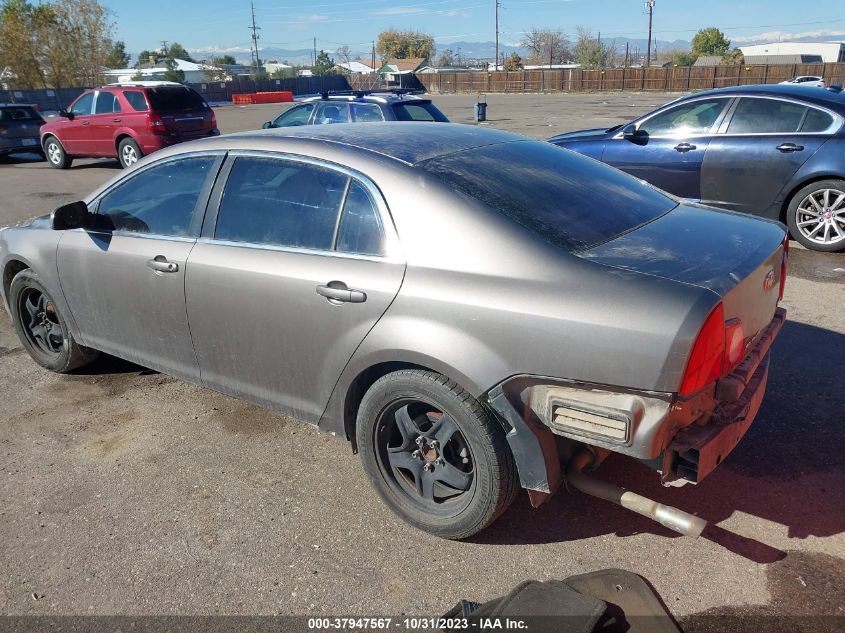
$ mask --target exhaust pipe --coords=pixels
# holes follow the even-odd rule
[[[614,503],[639,514],[645,516],[678,533],[695,538],[699,537],[707,525],[706,521],[676,508],[659,503],[618,486],[591,478],[583,473],[583,469],[591,465],[595,459],[594,454],[585,448],[571,461],[566,474],[568,482],[577,489],[585,493]]]

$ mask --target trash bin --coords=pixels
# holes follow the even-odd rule
[[[487,111],[486,95],[482,94],[479,94],[477,102],[475,106],[475,118],[477,122],[482,122],[486,121],[486,109]]]

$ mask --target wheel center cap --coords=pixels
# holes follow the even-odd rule
[[[832,218],[832,214],[830,211],[826,211],[823,216],[825,220],[829,220]]]
[[[438,454],[436,449],[428,444],[424,443],[421,448],[421,453],[424,459],[428,462],[434,462],[438,458]]]

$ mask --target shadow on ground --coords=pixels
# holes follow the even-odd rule
[[[596,472],[597,477],[705,518],[711,523],[703,536],[754,562],[771,563],[783,559],[786,554],[759,541],[729,531],[717,525],[739,511],[786,526],[790,538],[829,537],[845,531],[845,438],[841,426],[845,409],[845,391],[840,370],[845,353],[845,335],[801,323],[787,322],[774,346],[767,393],[759,415],[746,436],[718,470],[701,484],[678,489],[661,487],[657,474],[642,464],[620,456],[613,456]],[[649,533],[675,538],[680,536],[650,520],[577,491],[562,490],[539,510],[532,510],[523,495],[500,520],[472,540],[490,544],[529,544],[567,541],[609,534],[621,536]]]

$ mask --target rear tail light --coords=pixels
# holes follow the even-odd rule
[[[217,124],[216,117],[215,113],[212,111],[211,116],[211,125],[212,129],[217,128]]]
[[[788,235],[784,238],[783,247],[783,251],[781,267],[780,281],[778,303],[783,299],[785,288],[785,284],[787,276],[788,261],[789,255],[789,237]]]
[[[156,134],[166,134],[167,130],[166,126],[164,122],[160,116],[156,114],[150,113],[148,116],[148,125],[151,133]]]
[[[745,354],[745,336],[741,321],[735,318],[725,323],[723,306],[721,301],[712,311],[705,321],[695,341],[684,373],[679,391],[681,395],[691,394],[729,373],[741,362]]]

